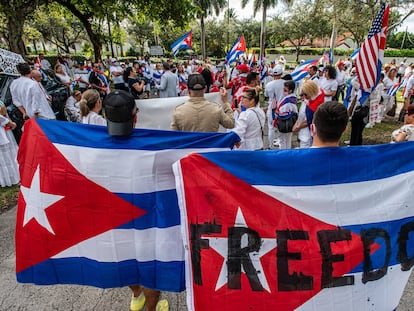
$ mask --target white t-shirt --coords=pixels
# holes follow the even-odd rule
[[[408,80],[406,85],[404,95],[403,97],[406,98],[409,96],[409,92],[412,88],[413,90],[414,84],[414,75],[412,75]]]
[[[269,97],[269,107],[275,108],[277,106],[272,107],[273,100],[276,100],[276,103],[280,102],[283,99],[284,95],[284,84],[285,80],[281,79],[277,79],[270,82],[266,85],[265,92],[265,97]]]
[[[115,84],[123,84],[124,82],[123,75],[116,76],[112,73],[116,72],[123,73],[123,70],[121,66],[111,66],[110,68],[110,72],[112,76],[113,82]]]
[[[322,79],[324,80],[320,80],[319,86],[324,90],[325,94],[326,94],[333,91],[336,91],[338,87],[338,83],[336,80],[332,79]],[[327,96],[325,95],[325,99],[324,102],[327,102],[332,100],[332,96]]]
[[[47,70],[51,68],[51,64],[50,63],[47,59],[44,59],[40,61],[40,63],[42,67],[42,69],[43,69]]]
[[[90,111],[87,116],[82,117],[82,123],[84,124],[99,125],[103,126],[107,126],[107,121],[100,115],[92,111]]]
[[[70,83],[71,81],[70,76],[66,74],[64,74],[56,73],[56,76],[60,79],[62,83],[67,84],[65,83]]]
[[[346,73],[345,71],[337,70],[337,73],[336,80],[338,84],[338,86],[345,85],[346,81]]]
[[[309,128],[307,125],[306,127],[302,128],[298,131],[298,139],[303,143],[300,145],[303,145],[310,148],[312,139]],[[298,118],[297,123],[300,124],[304,121],[306,120],[306,102],[302,102],[302,103],[299,109]]]
[[[257,150],[263,148],[263,139],[262,130],[265,124],[265,115],[262,109],[258,107],[253,107],[241,112],[236,122],[235,128],[233,130],[241,139],[241,144],[238,150]]]

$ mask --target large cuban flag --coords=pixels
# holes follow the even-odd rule
[[[187,303],[190,310],[345,310],[395,310],[414,264],[414,164],[413,158],[414,142],[366,147],[328,148],[276,151],[250,151],[191,154],[174,165],[185,242],[187,287]]]
[[[301,64],[291,73],[292,79],[294,82],[298,82],[307,77],[309,74],[310,67],[315,66],[318,64],[319,60],[317,59],[313,59],[306,61]]]
[[[140,284],[150,288],[169,291],[182,291],[184,287],[184,262],[179,213],[172,164],[190,152],[229,150],[239,138],[235,133],[193,133],[137,129],[129,137],[112,137],[108,135],[106,127],[55,121],[31,120],[25,123],[25,130],[20,144],[18,158],[21,177],[21,191],[19,196],[16,225],[16,272],[18,282],[41,284],[79,284],[106,288]]]

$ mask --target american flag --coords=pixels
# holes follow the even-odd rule
[[[379,12],[372,25],[367,38],[362,44],[358,55],[356,59],[356,68],[362,91],[370,93],[377,84],[379,80],[386,41],[386,36],[388,24],[388,20],[390,5],[383,3]]]

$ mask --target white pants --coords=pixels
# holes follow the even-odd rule
[[[280,144],[279,149],[291,149],[292,139],[292,132],[288,133],[279,133]]]

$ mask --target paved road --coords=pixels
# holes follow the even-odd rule
[[[95,310],[104,311],[116,311],[129,310],[130,290],[126,288],[104,290],[91,287],[81,286],[56,285],[52,286],[39,286],[17,283],[15,277],[14,227],[16,214],[16,207],[1,215],[0,216],[0,310],[10,311],[17,310],[22,311],[24,310],[35,311],[63,310],[68,311],[72,310],[79,311],[86,310],[91,311]],[[414,275],[412,275],[403,296],[398,311],[410,311],[414,310]],[[161,295],[169,300],[171,311],[183,311],[187,310],[185,298],[185,293],[176,294],[168,293],[164,293]]]

